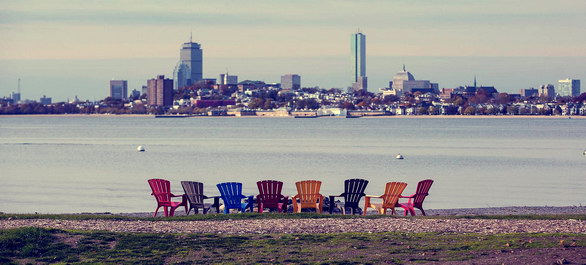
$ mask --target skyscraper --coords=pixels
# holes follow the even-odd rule
[[[180,59],[176,66],[174,70],[174,89],[176,90],[179,88],[192,85],[203,78],[202,72],[203,68],[202,52],[201,45],[192,41],[191,36],[189,42],[183,44],[180,53]]]
[[[127,94],[128,96],[127,89],[127,80],[111,80],[110,83],[110,96],[114,99],[127,99]]]
[[[352,72],[352,81],[354,89],[358,88],[366,90],[367,79],[366,76],[366,51],[365,47],[366,39],[365,35],[359,32],[352,35],[351,38],[351,50]]]
[[[149,106],[171,106],[173,103],[173,80],[169,79],[165,79],[164,75],[160,75],[155,79],[151,79],[147,81],[148,90],[147,97]]]
[[[580,95],[580,80],[575,79],[571,79],[567,78],[569,79],[558,80],[558,87],[556,90],[558,96],[568,96],[575,97]]]

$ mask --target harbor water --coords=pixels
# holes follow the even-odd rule
[[[425,204],[428,209],[509,206],[559,206],[586,205],[586,119],[498,118],[366,118],[354,119],[332,118],[303,119],[281,118],[204,118],[158,119],[151,117],[120,117],[88,116],[52,117],[33,116],[29,117],[0,117],[0,211],[12,213],[144,212],[155,210],[155,202],[147,183],[148,178],[164,178],[171,181],[173,193],[182,194],[180,180],[203,181],[207,196],[219,195],[215,184],[230,181],[243,182],[245,195],[257,195],[256,181],[274,179],[284,181],[284,195],[295,195],[295,181],[313,179],[322,181],[322,195],[337,195],[343,192],[343,181],[352,177],[370,180],[366,193],[380,196],[387,181],[401,181],[409,183],[404,194],[412,194],[419,180],[430,179],[435,180]],[[146,152],[137,152],[137,146],[143,146]],[[405,159],[394,159],[400,153]]]

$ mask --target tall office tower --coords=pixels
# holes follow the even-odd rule
[[[171,106],[173,103],[173,93],[174,95],[173,86],[173,79],[165,79],[164,75],[160,75],[155,79],[151,79],[147,81],[148,90],[147,97],[149,106]]]
[[[557,95],[560,96],[570,96],[574,97],[580,95],[580,80],[575,79],[571,79],[567,78],[569,79],[559,80],[558,83]]]
[[[356,88],[365,90],[367,89],[365,79],[366,81],[366,51],[365,47],[366,43],[366,39],[365,35],[359,32],[351,36],[351,50],[352,72],[352,80],[354,91]]]
[[[295,74],[287,74],[282,76],[281,77],[281,88],[283,89],[296,90],[301,88],[301,78],[299,75]]]
[[[553,85],[551,84],[544,85],[546,84],[540,86],[538,94],[540,98],[541,97],[549,99],[553,99],[555,96],[555,90]]]
[[[219,80],[218,84],[221,85],[237,85],[238,83],[238,76],[234,75],[230,75],[227,73],[223,74],[220,74],[219,76]]]
[[[176,90],[183,87],[192,85],[203,78],[202,76],[203,65],[202,52],[201,45],[192,41],[190,36],[190,41],[183,44],[180,53],[180,59],[176,66],[174,70],[174,89]]]
[[[127,94],[128,96],[127,89],[127,80],[111,80],[110,83],[110,96],[114,99],[127,99]]]

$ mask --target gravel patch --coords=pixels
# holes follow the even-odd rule
[[[183,221],[179,222],[165,221],[125,221],[103,220],[74,220],[24,219],[0,220],[0,229],[5,229],[21,227],[34,227],[81,230],[100,230],[116,232],[180,233],[251,234],[282,233],[321,233],[364,232],[372,233],[385,232],[411,232],[415,233],[426,232],[495,234],[506,233],[567,233],[586,234],[586,220],[506,220],[484,219],[421,219],[385,218],[383,219],[280,219],[246,220],[200,221]]]

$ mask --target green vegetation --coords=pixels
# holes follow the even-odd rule
[[[134,217],[121,215],[99,214],[100,215],[92,214],[0,214],[0,220],[7,219],[49,219],[72,220],[89,220],[94,219],[117,220],[132,220],[155,221],[185,221],[208,220],[230,220],[253,219],[319,219],[323,218],[346,219],[353,219],[404,218],[439,219],[492,219],[515,220],[563,220],[567,219],[586,220],[586,214],[552,214],[542,215],[538,214],[526,215],[473,215],[451,216],[420,216],[410,217],[383,215],[370,215],[366,216],[354,215],[303,213],[296,214],[292,213],[283,214],[275,213],[240,213],[238,214],[215,214],[168,217]]]
[[[586,235],[574,234],[501,234],[497,235],[418,233],[373,233],[305,234],[277,234],[255,235],[174,234],[124,233],[89,231],[67,231],[52,229],[28,228],[0,230],[0,263],[110,263],[123,264],[138,263],[159,264],[226,263],[230,264],[251,263],[268,263],[272,264],[287,263],[358,264],[374,264],[392,262],[398,264],[431,261],[453,261],[492,257],[501,253],[524,251],[561,251],[565,253],[585,251],[586,247]]]

